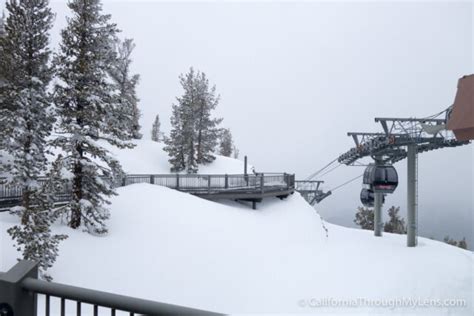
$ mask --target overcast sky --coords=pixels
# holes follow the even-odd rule
[[[192,66],[206,73],[221,95],[221,102],[216,113],[224,118],[223,126],[231,129],[241,154],[246,155],[258,171],[292,172],[304,178],[353,146],[352,139],[346,136],[347,131],[381,131],[373,117],[423,117],[439,112],[453,103],[458,78],[473,72],[473,6],[471,2],[325,2],[233,2],[181,3],[125,1],[107,1],[104,6],[105,12],[110,13],[123,31],[122,36],[134,38],[137,46],[134,56],[134,70],[142,76],[138,92],[141,102],[143,132],[147,139],[155,115],[160,114],[164,131],[168,132],[172,104],[181,91],[177,77]],[[472,246],[473,206],[473,146],[469,145],[462,148],[446,149],[419,155],[419,224],[422,235],[438,237],[449,234],[457,238],[468,236]],[[359,202],[360,180],[337,191],[316,207],[327,220],[350,225]],[[406,163],[396,163],[401,183],[395,194],[388,196],[386,206],[400,205],[404,215],[406,207]],[[363,168],[342,166],[326,177],[326,188],[331,188],[361,173]],[[65,26],[66,1],[58,1],[51,4],[57,14],[52,44],[57,45],[59,30]]]

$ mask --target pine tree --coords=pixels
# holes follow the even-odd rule
[[[5,33],[5,25],[4,27],[5,21],[5,14],[6,13],[2,12],[2,16],[0,18],[0,37],[4,37]]]
[[[21,207],[14,207],[11,212],[22,216],[28,214],[25,221],[20,225],[16,225],[8,229],[8,232],[14,241],[14,245],[21,254],[24,260],[31,260],[39,263],[40,271],[40,276],[50,282],[52,278],[46,271],[52,267],[58,255],[58,246],[61,241],[67,238],[67,235],[62,234],[58,235],[51,232],[51,225],[56,221],[59,216],[60,212],[54,205],[54,198],[65,184],[60,175],[61,170],[60,159],[53,164],[51,169],[46,176],[47,181],[42,184],[41,188],[35,191],[30,197],[32,204],[28,209]]]
[[[463,239],[458,242],[458,247],[464,249],[468,249],[467,242],[466,243],[466,239],[464,236]]]
[[[233,157],[234,159],[238,159],[239,157],[240,152],[238,148],[234,145],[232,150],[233,152]]]
[[[183,122],[180,115],[181,107],[175,104],[172,107],[172,115],[170,120],[172,128],[169,136],[164,140],[165,146],[164,150],[167,151],[170,158],[169,161],[171,165],[171,172],[180,172],[186,168],[185,149],[185,143]]]
[[[223,129],[221,133],[219,154],[226,157],[231,157],[234,148],[232,136],[230,129]]]
[[[3,149],[10,157],[10,163],[5,166],[12,180],[10,184],[21,187],[22,193],[21,205],[24,212],[20,212],[22,225],[28,223],[32,196],[39,187],[38,178],[46,170],[47,160],[45,155],[47,139],[51,131],[54,118],[50,110],[51,101],[47,90],[53,73],[49,64],[50,51],[48,47],[49,31],[52,25],[53,15],[46,0],[38,1],[21,0],[21,1],[10,0],[6,6],[9,14],[5,24],[5,34],[0,43],[3,58],[0,64],[0,73],[4,75],[5,82],[0,91],[0,99],[2,103],[2,129]]]
[[[131,75],[130,72],[131,62],[132,64],[131,55],[135,47],[132,39],[126,39],[122,41],[116,37],[115,42],[116,57],[109,70],[109,73],[118,91],[118,109],[113,112],[119,116],[116,119],[121,125],[125,129],[131,134],[133,139],[141,139],[142,135],[140,132],[141,127],[139,123],[139,119],[141,115],[138,106],[139,100],[136,93],[136,87],[139,81],[139,74]]]
[[[115,193],[110,180],[121,166],[101,145],[99,141],[105,141],[120,148],[133,147],[129,142],[131,135],[126,129],[122,129],[114,111],[121,108],[118,102],[115,86],[110,82],[109,71],[116,59],[113,45],[117,30],[116,25],[109,22],[111,15],[103,15],[100,0],[72,0],[67,4],[74,14],[68,20],[68,25],[61,33],[62,40],[59,52],[55,59],[56,68],[59,81],[55,88],[55,102],[60,119],[57,134],[54,144],[60,148],[67,154],[63,163],[73,174],[73,197],[68,210],[70,227],[75,228],[85,225],[90,232],[99,234],[107,232],[105,221],[109,218],[109,213],[104,204],[108,204],[107,198]]]
[[[159,142],[163,141],[163,136],[161,130],[161,125],[159,117],[159,115],[156,115],[155,120],[152,127],[151,137],[152,141]]]
[[[354,222],[354,223],[358,225],[363,229],[369,230],[373,230],[374,228],[374,211],[371,209],[362,207],[358,207],[358,210],[355,217]]]
[[[40,175],[45,173],[48,165],[46,157],[47,139],[51,131],[54,118],[51,108],[51,98],[47,91],[52,77],[52,70],[50,66],[49,34],[54,16],[49,7],[47,0],[18,0],[9,0],[6,5],[9,16],[0,26],[1,31],[0,48],[1,56],[0,69],[3,79],[0,89],[1,119],[2,129],[1,128],[2,149],[9,155],[9,162],[3,165],[10,177],[10,184],[20,188],[22,195],[20,206],[11,209],[11,213],[18,215],[21,219],[21,223],[7,230],[23,255],[23,259],[39,261],[42,274],[46,279],[50,278],[45,272],[56,260],[58,243],[66,237],[62,235],[51,235],[50,227],[56,217],[52,203],[49,182],[43,183],[39,180]]]
[[[445,236],[443,240],[445,243],[455,246],[457,246],[458,243],[456,243],[458,242],[448,236]]]
[[[222,122],[223,118],[212,118],[212,111],[215,110],[219,102],[219,96],[216,97],[216,86],[210,87],[209,82],[205,74],[198,71],[195,80],[195,88],[197,91],[197,99],[193,105],[196,116],[195,129],[197,133],[196,140],[196,159],[198,164],[204,164],[212,162],[215,158],[213,154],[219,140],[220,131],[217,126]]]
[[[406,232],[405,220],[398,215],[400,209],[401,208],[392,206],[388,211],[389,219],[389,221],[385,223],[384,227],[384,231],[387,232],[401,234],[405,234]]]
[[[177,98],[177,104],[173,104],[173,111],[171,119],[171,123],[172,129],[169,138],[166,139],[166,145],[165,149],[170,156],[171,170],[175,172],[185,170],[189,173],[195,173],[198,169],[198,163],[207,163],[212,162],[215,158],[213,155],[218,140],[219,130],[216,126],[223,120],[211,118],[211,110],[215,109],[218,103],[218,98],[215,97],[215,87],[210,90],[208,81],[204,73],[198,72],[196,73],[192,67],[187,74],[180,76],[180,82],[183,88],[184,92],[182,96]]]

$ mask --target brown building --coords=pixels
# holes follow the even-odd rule
[[[447,123],[447,129],[453,131],[457,140],[461,141],[472,140],[474,139],[474,75],[461,77],[458,82],[458,88],[454,103],[450,114],[449,115]]]

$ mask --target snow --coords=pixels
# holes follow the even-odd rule
[[[109,234],[103,237],[96,237],[80,231],[74,231],[58,222],[53,229],[53,233],[68,234],[69,238],[60,244],[60,256],[50,272],[56,282],[223,313],[244,314],[277,313],[290,315],[304,313],[339,315],[356,314],[363,315],[398,314],[423,315],[473,315],[473,253],[433,240],[419,238],[419,247],[406,248],[406,236],[385,233],[383,237],[374,237],[372,232],[341,227],[324,222],[313,208],[297,193],[285,200],[267,199],[254,210],[247,205],[229,201],[216,203],[160,186],[147,184],[135,184],[117,189],[118,195],[112,198],[110,207]],[[150,141],[138,141],[135,149],[114,150],[114,154],[128,173],[167,173],[169,166],[161,145]],[[463,299],[468,306],[443,308],[379,307],[313,307],[318,303],[317,299],[364,299],[389,304],[401,299]],[[15,264],[18,255],[6,230],[18,222],[17,218],[5,213],[0,213],[0,271],[6,271]],[[242,173],[243,162],[219,156],[214,163],[199,169],[203,173]],[[73,305],[67,311],[74,315]]]
[[[155,142],[150,140],[134,140],[133,142],[136,146],[132,149],[120,149],[104,143],[102,145],[109,150],[114,158],[120,161],[125,172],[129,174],[166,174],[170,173],[170,165],[168,162],[169,157],[165,151],[163,151],[164,144]],[[199,169],[198,173],[203,174],[243,174],[244,170],[244,161],[217,155],[215,161],[208,165],[199,165]],[[253,166],[248,165],[249,173]]]

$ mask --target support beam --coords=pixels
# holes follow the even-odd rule
[[[415,247],[417,244],[417,212],[418,214],[417,206],[417,167],[417,144],[412,144],[407,147],[407,247]]]
[[[382,216],[383,194],[384,193],[374,193],[374,235],[378,237],[382,236],[383,225]],[[375,166],[383,164],[383,162],[381,162],[381,157],[375,157]]]
[[[383,193],[374,193],[374,235],[378,237],[382,237],[382,229],[383,225],[382,216]]]

